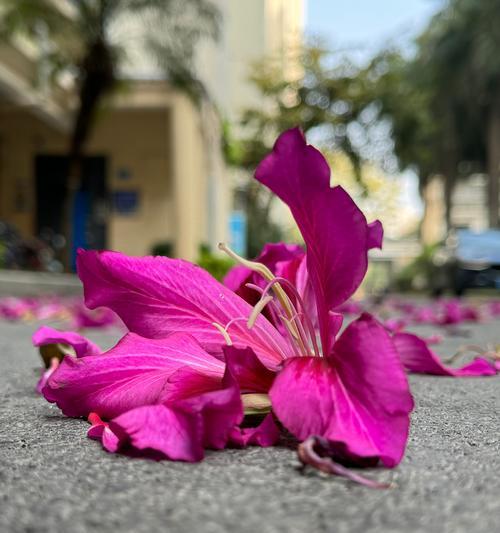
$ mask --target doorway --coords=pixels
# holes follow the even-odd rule
[[[89,156],[84,158],[82,166],[82,173],[83,177],[81,187],[76,196],[73,210],[71,264],[74,270],[76,265],[76,252],[78,248],[95,249],[105,249],[107,242],[107,229],[108,195],[106,180],[107,170],[107,158],[103,156]],[[35,160],[36,202],[36,231],[38,236],[46,234],[61,235],[63,231],[64,204],[67,192],[68,160],[67,156],[53,155],[36,155]]]

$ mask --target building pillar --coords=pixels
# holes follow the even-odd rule
[[[174,100],[171,112],[171,151],[174,197],[175,221],[174,226],[175,256],[192,261],[197,260],[199,245],[203,242],[206,230],[206,178],[203,165],[204,153],[198,111],[185,95],[177,95]]]
[[[446,209],[444,195],[444,188],[442,178],[438,175],[434,175],[429,180],[424,187],[422,196],[424,201],[424,213],[420,229],[420,234],[422,245],[432,245],[437,243],[446,237],[446,228],[445,213]]]

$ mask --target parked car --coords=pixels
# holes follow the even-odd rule
[[[453,290],[457,296],[463,295],[468,288],[491,288],[500,289],[500,230],[493,229],[477,232],[467,229],[459,229],[453,231],[448,237],[444,246],[434,254],[433,262],[436,270],[432,284],[434,293],[438,294],[449,288]]]

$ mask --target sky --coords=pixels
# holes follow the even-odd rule
[[[359,57],[368,57],[388,43],[408,44],[413,36],[417,34],[425,25],[429,19],[439,8],[445,0],[306,0],[306,35],[316,35],[325,38],[330,48],[346,50]]]
[[[306,0],[306,36],[317,37],[323,38],[330,49],[344,51],[357,62],[364,62],[381,49],[391,44],[396,44],[405,48],[411,53],[411,41],[425,26],[432,15],[438,11],[444,0]],[[417,177],[410,171],[401,175],[402,188],[401,201],[411,211],[418,214],[422,212],[422,204],[419,197]]]

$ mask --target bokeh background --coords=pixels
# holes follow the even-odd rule
[[[217,250],[217,242],[226,241],[239,253],[255,258],[265,242],[301,241],[287,210],[252,178],[253,171],[281,131],[298,125],[327,158],[332,168],[332,185],[340,184],[352,194],[369,219],[381,218],[385,228],[384,249],[372,253],[372,266],[363,288],[364,294],[396,290],[461,293],[479,288],[493,291],[500,287],[499,182],[500,161],[500,0],[250,0],[0,0],[0,277],[9,283],[8,271],[73,272],[77,247],[114,249],[132,255],[166,255],[196,261],[221,279],[230,264]]]

